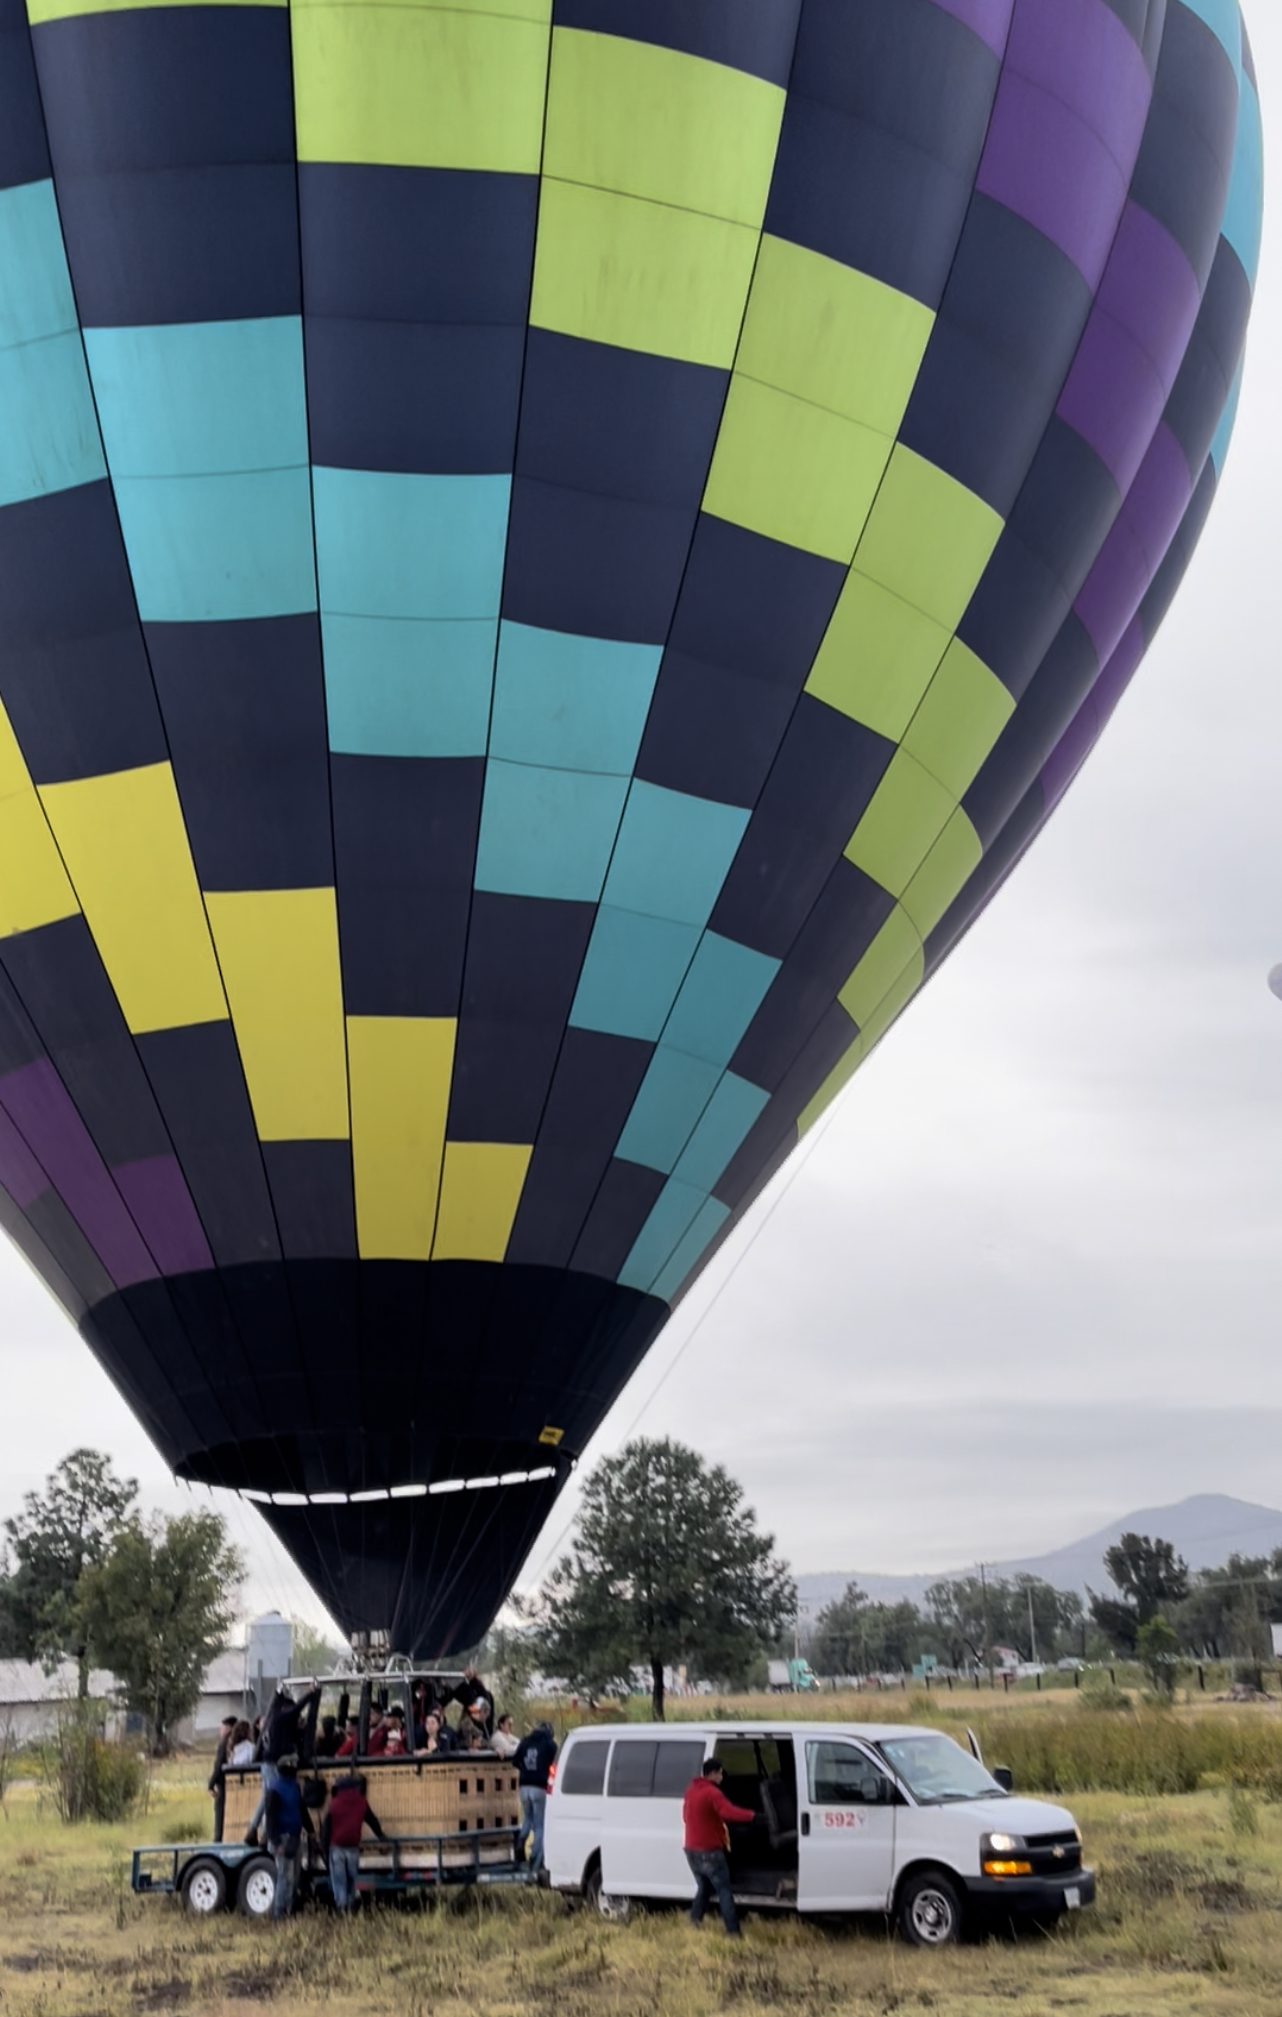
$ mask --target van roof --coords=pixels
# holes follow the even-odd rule
[[[873,1742],[890,1738],[947,1735],[932,1727],[808,1719],[790,1721],[767,1719],[745,1719],[741,1722],[703,1723],[683,1720],[675,1723],[601,1723],[578,1726],[566,1735],[567,1744],[580,1737],[620,1736],[637,1738],[724,1737],[744,1737],[778,1735],[836,1734]]]

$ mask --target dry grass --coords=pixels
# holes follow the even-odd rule
[[[246,1925],[233,1917],[196,1925],[164,1900],[135,1901],[128,1888],[128,1847],[136,1840],[202,1832],[207,1813],[201,1765],[166,1767],[147,1819],[133,1828],[63,1827],[41,1809],[35,1787],[16,1787],[0,1820],[0,2009],[5,2017],[130,2017],[150,2011],[189,2017],[323,2017],[708,2017],[724,2016],[867,2017],[930,2012],[935,2017],[1051,2017],[1277,2017],[1282,1991],[1282,1806],[1224,1789],[1176,1797],[1089,1794],[1074,1802],[1101,1878],[1101,1904],[1053,1936],[996,1940],[943,1955],[920,1955],[888,1941],[881,1930],[758,1918],[734,1948],[713,1927],[694,1935],[678,1913],[655,1911],[626,1928],[606,1927],[556,1896],[486,1892],[416,1909],[384,1908],[346,1926],[309,1914],[284,1927]]]

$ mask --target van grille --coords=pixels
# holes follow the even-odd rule
[[[1075,1871],[1081,1867],[1081,1846],[1074,1831],[1065,1830],[1051,1833],[1027,1836],[1028,1856],[1036,1875],[1050,1876]]]

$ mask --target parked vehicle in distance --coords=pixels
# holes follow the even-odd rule
[[[768,1686],[772,1692],[802,1692],[819,1691],[820,1683],[806,1658],[797,1658],[769,1660],[767,1670]]]
[[[1081,1836],[1072,1814],[1060,1806],[1014,1796],[1003,1767],[993,1774],[949,1736],[923,1727],[775,1721],[742,1724],[589,1726],[571,1732],[564,1746],[547,1808],[545,1855],[552,1887],[583,1896],[606,1919],[626,1918],[634,1899],[690,1901],[694,1887],[683,1849],[681,1798],[709,1755],[723,1763],[725,1795],[754,1814],[752,1823],[731,1829],[730,1861],[735,1897],[743,1906],[814,1913],[875,1912],[889,1916],[912,1944],[929,1947],[951,1944],[972,1915],[1030,1916],[1045,1923],[1094,1902],[1095,1874],[1082,1866]]]

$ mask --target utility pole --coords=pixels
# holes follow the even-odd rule
[[[982,1592],[984,1640],[984,1660],[989,1672],[990,1687],[995,1687],[995,1679],[993,1666],[988,1595],[988,1588],[986,1578],[986,1565],[982,1562],[978,1565]]]
[[[1037,1661],[1037,1654],[1034,1619],[1032,1586],[1031,1581],[1027,1586],[1028,1614],[1030,1638],[1030,1663],[1035,1665]]]

